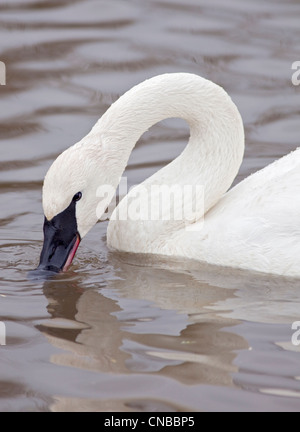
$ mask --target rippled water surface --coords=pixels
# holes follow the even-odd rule
[[[292,63],[300,58],[300,1],[253,1],[151,0],[146,2],[114,0],[43,1],[11,0],[0,3],[0,60],[6,63],[6,85],[0,86],[0,202],[0,319],[6,324],[6,345],[0,346],[0,411],[123,411],[300,410],[300,349],[291,342],[293,321],[300,321],[300,282],[296,280],[222,269],[186,262],[116,254],[108,251],[105,238],[107,222],[100,222],[83,240],[70,271],[47,281],[27,279],[27,272],[37,265],[42,243],[42,225],[41,188],[44,175],[54,159],[60,152],[83,137],[114,100],[134,84],[159,73],[181,71],[197,73],[218,83],[226,89],[240,109],[246,129],[246,154],[236,182],[297,147],[300,142],[300,88],[291,84]],[[187,126],[181,121],[165,121],[154,127],[141,138],[132,155],[126,174],[130,185],[137,184],[173,159],[185,146],[188,136]]]

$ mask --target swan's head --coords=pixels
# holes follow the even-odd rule
[[[83,157],[80,145],[75,145],[64,152],[55,160],[46,175],[43,188],[43,207],[45,216],[43,229],[44,233],[44,243],[40,258],[39,269],[54,271],[66,270],[71,263],[77,249],[81,240],[97,221],[97,207],[99,207],[99,197],[97,197],[97,186],[105,181],[105,174],[101,175],[101,169],[96,161],[86,151]],[[103,202],[103,207],[109,203]]]

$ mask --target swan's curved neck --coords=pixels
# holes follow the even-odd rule
[[[191,74],[180,73],[162,75],[148,80],[134,87],[113,104],[97,123],[85,139],[87,145],[94,148],[94,155],[99,157],[99,163],[108,165],[111,173],[111,183],[115,188],[125,168],[132,150],[140,136],[154,124],[166,118],[178,117],[187,121],[190,126],[190,138],[187,146],[181,155],[163,171],[163,177],[169,184],[181,182],[188,184],[198,184],[204,186],[205,192],[205,212],[217,202],[222,194],[228,190],[239,169],[243,157],[244,145],[244,136],[242,120],[235,105],[225,91],[217,85],[201,77]]]

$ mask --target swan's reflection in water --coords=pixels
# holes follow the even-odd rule
[[[195,388],[200,385],[210,385],[234,388],[238,382],[236,378],[239,369],[235,360],[239,352],[246,352],[250,350],[249,342],[240,331],[241,320],[250,320],[258,322],[291,323],[296,317],[299,310],[299,300],[295,301],[298,282],[269,278],[258,275],[250,275],[212,268],[189,263],[179,273],[176,261],[159,261],[159,264],[144,258],[139,262],[137,257],[113,255],[109,257],[110,269],[104,268],[101,282],[98,269],[95,274],[96,285],[86,286],[84,272],[70,280],[66,278],[44,282],[44,293],[48,300],[48,308],[51,318],[40,323],[40,329],[54,346],[63,350],[52,356],[51,361],[56,364],[88,371],[98,372],[121,378],[113,381],[114,388],[107,397],[99,394],[99,399],[80,398],[80,391],[72,398],[58,394],[51,409],[58,410],[122,411],[139,409],[146,410],[170,410],[201,409],[200,402],[191,407],[183,398],[181,403],[170,393],[168,400],[161,398],[158,386],[155,399],[152,393],[148,394],[146,377],[138,399],[131,396],[131,388],[127,389],[128,397],[120,397],[124,392],[123,376],[141,374],[141,383],[146,375],[155,376],[159,386],[162,376],[180,383],[180,387]],[[277,302],[284,295],[291,312],[287,317],[282,300]],[[92,271],[89,271],[89,281],[93,280]],[[294,294],[294,302],[288,304]],[[134,378],[131,385],[135,386]]]

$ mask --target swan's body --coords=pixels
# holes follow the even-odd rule
[[[106,209],[118,184],[132,150],[142,133],[157,122],[169,117],[181,117],[189,123],[191,132],[189,143],[181,155],[128,194],[121,202],[112,217],[108,227],[107,240],[109,247],[122,251],[180,256],[219,265],[243,268],[270,273],[296,276],[300,276],[300,201],[297,196],[300,185],[300,152],[297,150],[246,179],[226,193],[235,178],[243,158],[244,146],[243,124],[237,108],[224,90],[211,82],[191,74],[166,74],[148,80],[130,90],[110,107],[85,138],[58,157],[48,172],[44,182],[43,203],[47,223],[70,208],[76,219],[77,232],[83,237]],[[193,190],[194,209],[178,220],[163,220],[149,220],[147,209],[148,198],[155,205],[157,197],[153,191],[153,185],[179,186],[190,185]],[[140,210],[140,220],[119,220],[116,216],[118,211],[124,216],[133,205]],[[110,185],[112,192],[106,194],[99,205],[100,185]],[[83,198],[75,204],[72,198],[80,190]],[[183,203],[175,202],[173,211],[178,209]],[[79,242],[72,250],[74,255]]]

